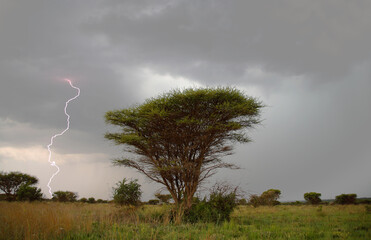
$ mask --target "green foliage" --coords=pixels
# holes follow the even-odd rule
[[[42,195],[41,190],[42,189],[35,187],[33,187],[28,184],[25,184],[21,185],[16,194],[18,202],[19,201],[29,201],[42,200],[43,193]]]
[[[95,203],[96,202],[94,197],[89,197],[91,198],[88,198],[87,202],[90,203]]]
[[[219,223],[230,220],[230,216],[234,209],[237,205],[237,192],[238,188],[233,188],[228,185],[215,185],[210,194],[208,199],[204,198],[201,202],[200,200],[194,202],[191,208],[186,212],[184,217],[185,221],[193,223],[198,222],[210,222]]]
[[[16,199],[16,194],[19,188],[23,185],[28,185],[30,186],[35,184],[39,181],[36,177],[18,172],[9,172],[11,173],[0,172],[0,190],[4,192],[6,196],[6,200],[11,201]]]
[[[117,183],[117,187],[113,189],[113,196],[115,203],[122,205],[134,205],[134,206],[139,204],[142,193],[140,189],[141,185],[139,184],[137,179],[133,180],[130,180],[128,183],[126,178],[124,178],[121,182]]]
[[[255,207],[262,205],[266,205],[271,206],[279,205],[280,203],[278,200],[281,194],[281,191],[277,189],[269,189],[261,194],[260,196],[256,195],[255,194],[250,196],[249,203],[250,204]]]
[[[357,195],[355,194],[342,194],[337,196],[336,195],[335,202],[335,203],[340,204],[355,204],[356,202]]]
[[[359,204],[371,204],[371,199],[358,199],[357,202]]]
[[[252,194],[249,199],[249,205],[250,203],[253,207],[257,207],[263,204],[261,202],[260,196],[256,195],[257,194]]]
[[[322,202],[320,201],[322,201],[320,197],[321,197],[321,193],[311,192],[309,192],[304,194],[304,198],[308,203],[313,204],[318,204]]]
[[[152,199],[148,201],[148,204],[151,205],[158,205],[160,201],[157,199]]]
[[[278,200],[281,194],[281,191],[277,189],[269,189],[261,194],[261,197],[260,195],[262,205],[267,205],[272,206],[280,204],[277,200]]]
[[[244,198],[242,198],[238,200],[238,205],[247,205],[248,203],[246,199]]]
[[[319,206],[316,211],[317,212],[317,216],[323,217],[327,215],[323,212],[323,206]]]
[[[83,203],[87,203],[88,202],[87,198],[81,198],[79,201]]]
[[[365,211],[367,214],[371,214],[371,206],[366,205],[365,207]]]
[[[251,141],[244,131],[260,123],[260,111],[263,106],[261,102],[251,97],[246,96],[240,91],[235,88],[218,88],[190,89],[173,91],[155,98],[149,99],[141,105],[126,109],[106,112],[106,122],[120,127],[120,132],[114,133],[108,133],[104,136],[117,144],[124,145],[128,151],[138,156],[128,159],[115,159],[115,164],[133,168],[152,180],[164,185],[173,197],[176,206],[191,207],[192,198],[201,182],[216,173],[217,169],[222,168],[234,169],[238,166],[221,161],[223,157],[232,153],[232,144],[237,142],[244,143]]]
[[[159,193],[155,194],[155,197],[159,199],[162,203],[168,204],[170,200],[171,198],[172,200],[172,196],[169,194],[162,194]]]
[[[57,191],[53,193],[52,198],[54,201],[65,202],[75,202],[77,199],[77,194],[73,192],[67,191]]]

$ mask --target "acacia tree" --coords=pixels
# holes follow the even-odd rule
[[[156,193],[155,196],[157,198],[163,203],[166,204],[168,204],[172,197],[171,194],[166,194]]]
[[[273,206],[279,204],[278,200],[281,194],[281,191],[277,189],[270,189],[264,192],[259,196],[255,194],[251,195],[249,201],[249,203],[255,207],[257,207],[261,205],[268,205]]]
[[[9,172],[11,173],[0,172],[0,190],[4,192],[8,201],[14,200],[16,199],[16,195],[20,187],[23,185],[31,186],[32,185],[37,184],[38,180],[36,177],[26,174],[19,172]]]
[[[309,192],[304,194],[304,199],[309,203],[314,205],[317,204],[321,203],[321,193],[313,192]]]
[[[262,205],[271,205],[271,206],[279,204],[278,200],[281,194],[281,191],[277,189],[269,189],[261,194],[261,197],[260,195]]]
[[[254,126],[260,122],[260,111],[263,106],[261,102],[251,97],[246,96],[239,90],[232,88],[215,88],[176,90],[155,98],[148,99],[141,105],[126,109],[106,112],[106,122],[120,127],[121,131],[117,133],[108,133],[104,136],[118,144],[123,144],[127,151],[135,154],[130,158],[116,159],[113,163],[135,169],[157,183],[163,184],[171,194],[177,208],[176,221],[180,222],[184,211],[191,207],[193,197],[199,186],[203,181],[214,174],[218,168],[237,169],[236,165],[222,161],[222,157],[231,154],[232,146],[234,142],[246,143],[250,141],[246,134],[245,130]]]

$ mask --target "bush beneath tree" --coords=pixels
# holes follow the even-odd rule
[[[234,188],[225,183],[223,184],[216,184],[212,189],[210,195],[208,199],[206,197],[201,201],[196,197],[192,206],[184,215],[184,220],[191,223],[202,222],[210,222],[219,223],[230,220],[230,216],[234,209],[237,205],[238,189],[237,187]]]
[[[117,187],[113,189],[113,194],[114,202],[121,205],[135,205],[133,206],[139,205],[142,192],[140,189],[141,185],[139,184],[137,179],[133,180],[130,180],[129,183],[125,177],[122,181],[117,183]]]

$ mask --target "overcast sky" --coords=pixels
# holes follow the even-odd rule
[[[0,171],[20,171],[39,177],[39,185],[45,196],[49,197],[46,185],[55,168],[49,165],[47,147],[51,136],[66,128],[66,117],[63,111],[65,101],[77,94],[63,79],[68,77],[81,91],[80,97],[69,104],[68,112],[71,116],[70,130],[56,139],[52,148],[53,160],[62,168],[51,184],[53,191],[64,190],[77,192],[80,197],[111,198],[113,185],[124,178],[138,178],[144,192],[144,201],[153,198],[153,192],[162,186],[153,183],[132,169],[112,166],[111,159],[125,154],[120,146],[116,146],[104,139],[104,133],[115,129],[104,123],[104,113],[109,110],[126,108],[174,88],[226,86],[233,86],[261,100],[267,105],[262,114],[263,124],[250,133],[255,142],[235,147],[235,154],[225,159],[241,166],[242,170],[221,170],[208,182],[225,181],[240,185],[248,194],[260,193],[270,188],[282,190],[282,200],[303,200],[303,193],[312,191],[321,192],[323,200],[344,193],[355,193],[360,197],[371,197],[371,107],[371,0],[352,1],[342,0],[313,1],[295,0],[261,1],[231,0],[143,0],[32,0],[0,0]]]

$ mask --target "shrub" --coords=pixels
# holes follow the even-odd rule
[[[238,188],[236,187],[234,188],[227,184],[215,184],[210,193],[208,201],[206,197],[201,201],[195,201],[190,209],[185,214],[184,219],[185,221],[193,223],[201,221],[204,222],[210,222],[219,223],[230,220],[230,216],[234,209],[237,205],[237,194]]]
[[[126,178],[124,178],[123,181],[117,183],[117,187],[113,189],[113,194],[114,202],[119,204],[122,205],[133,205],[135,206],[139,204],[142,193],[140,189],[141,185],[136,181],[138,181],[137,179],[133,180],[131,180],[128,183]]]
[[[37,188],[38,187],[33,187],[27,184],[22,184],[24,185],[21,185],[16,194],[17,198],[17,200],[22,201],[29,201],[42,200],[42,196],[41,189]]]
[[[311,192],[309,192],[304,194],[304,198],[308,203],[313,204],[317,204],[321,203],[322,200],[320,199],[321,193]]]
[[[238,205],[247,205],[247,200],[244,198],[242,198],[238,200]]]
[[[90,197],[87,201],[89,203],[95,203],[95,198],[94,197]]]
[[[369,199],[360,199],[356,202],[359,204],[371,204],[371,200]]]
[[[81,198],[79,201],[83,203],[87,203],[88,202],[87,198]]]
[[[99,199],[95,202],[100,203],[105,203],[105,201],[101,199]]]
[[[250,196],[249,203],[250,204],[254,207],[258,207],[258,206],[262,205],[260,199],[260,197],[258,195],[254,194],[253,194]]]
[[[52,199],[56,201],[63,202],[75,202],[77,198],[77,194],[73,192],[67,191],[57,191],[53,193],[53,197]]]
[[[152,199],[148,201],[148,204],[151,205],[155,205],[159,204],[160,201],[157,199]]]
[[[293,205],[299,205],[304,204],[300,201],[297,201],[293,202]]]
[[[357,195],[355,194],[342,194],[337,196],[336,195],[335,202],[335,203],[340,204],[355,204],[356,202]]]

